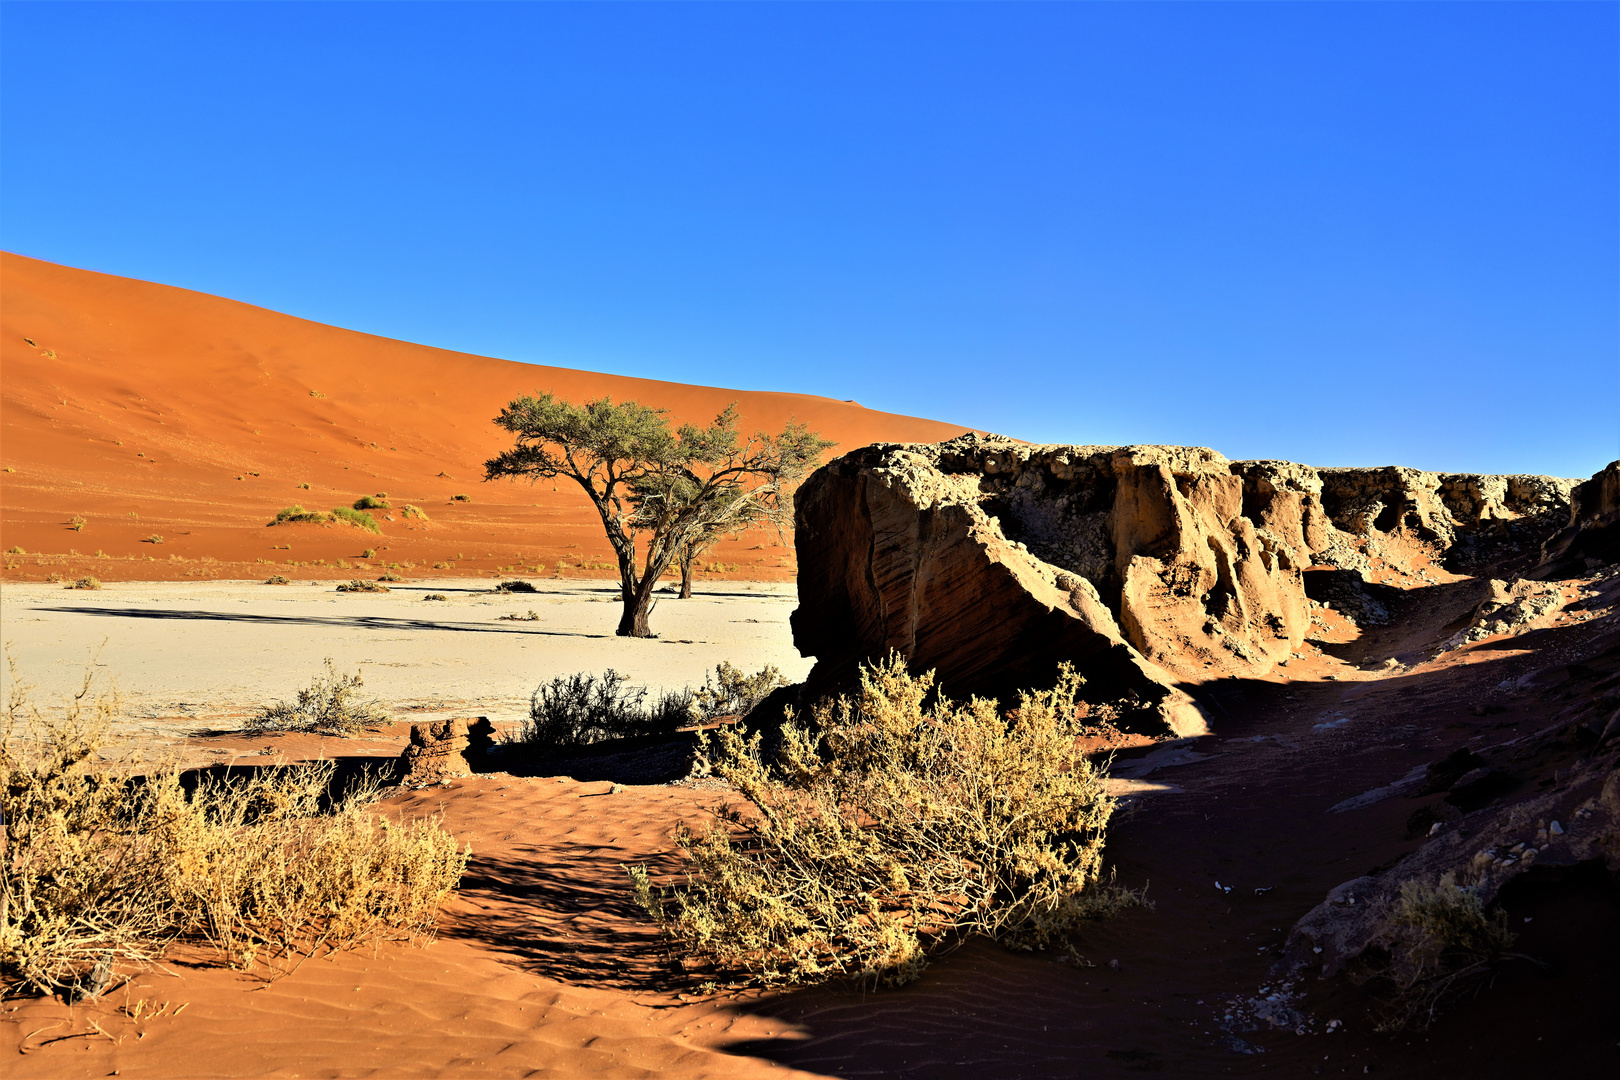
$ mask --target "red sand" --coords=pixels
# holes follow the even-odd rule
[[[875,441],[937,441],[965,431],[959,426],[868,410],[857,404],[806,395],[726,390],[530,365],[438,349],[339,329],[205,294],[51,264],[0,253],[0,362],[3,366],[0,502],[5,548],[24,548],[5,559],[6,577],[37,580],[52,572],[111,580],[334,575],[369,547],[379,552],[361,571],[390,563],[451,563],[460,571],[552,572],[559,560],[598,567],[567,572],[610,576],[611,554],[593,509],[572,484],[482,483],[482,462],[512,444],[489,420],[513,397],[547,390],[575,403],[604,395],[668,408],[674,421],[708,422],[729,402],[737,401],[743,429],[779,431],[789,417],[804,421],[844,451]],[[382,537],[350,526],[265,526],[283,506],[327,510],[379,492],[425,509],[432,521],[384,520]],[[766,532],[721,544],[707,559],[734,568],[720,575],[770,581],[793,574],[792,550]]]

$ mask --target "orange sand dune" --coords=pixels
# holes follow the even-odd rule
[[[726,390],[517,363],[423,346],[331,327],[210,295],[0,253],[0,363],[3,367],[0,513],[4,535],[7,577],[36,579],[50,572],[125,580],[381,572],[381,564],[450,564],[462,571],[554,572],[607,574],[610,552],[592,508],[571,484],[481,483],[482,462],[511,442],[488,421],[515,395],[545,390],[575,402],[604,395],[665,407],[675,421],[705,422],[734,400],[746,430],[779,430],[790,417],[804,421],[845,450],[880,440],[934,441],[960,434],[963,427],[865,409],[858,404],[805,395]],[[383,520],[381,537],[350,526],[266,525],[280,508],[296,503],[323,511],[378,492],[425,509],[431,521]],[[730,568],[720,575],[770,580],[792,574],[792,549],[759,532],[721,545],[709,558]],[[378,550],[374,560],[355,562],[366,547]]]

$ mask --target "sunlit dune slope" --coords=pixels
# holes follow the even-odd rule
[[[524,364],[417,345],[328,326],[205,294],[0,253],[0,362],[3,372],[3,536],[8,577],[36,578],[51,572],[128,579],[259,575],[328,576],[396,563],[480,573],[516,566],[524,573],[604,573],[610,552],[591,506],[572,484],[482,483],[482,462],[511,443],[489,420],[516,395],[547,390],[573,402],[606,395],[667,408],[675,421],[705,422],[735,400],[744,430],[778,430],[793,416],[839,444],[835,453],[879,440],[941,440],[966,429],[808,395],[735,391]],[[722,544],[708,558],[725,566],[709,576],[779,578],[791,573],[792,549],[759,532]],[[394,508],[381,537],[348,525],[266,525],[279,509],[295,503],[324,511],[382,491]],[[407,520],[397,510],[407,502],[423,508],[429,521]],[[378,549],[373,560],[355,563],[365,548]]]

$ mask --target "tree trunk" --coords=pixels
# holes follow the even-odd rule
[[[644,638],[652,636],[649,625],[649,597],[643,596],[626,600],[620,623],[616,631],[617,636],[636,637]]]
[[[682,554],[680,562],[681,576],[681,583],[679,597],[684,600],[692,597],[692,566],[694,559],[693,553],[687,548]]]

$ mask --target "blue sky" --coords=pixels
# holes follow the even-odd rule
[[[3,4],[0,14],[0,247],[39,258],[193,288],[358,330],[506,358],[691,382],[816,393],[1046,442],[1209,444],[1230,456],[1585,476],[1620,454],[1620,10],[1614,3],[928,4]]]

